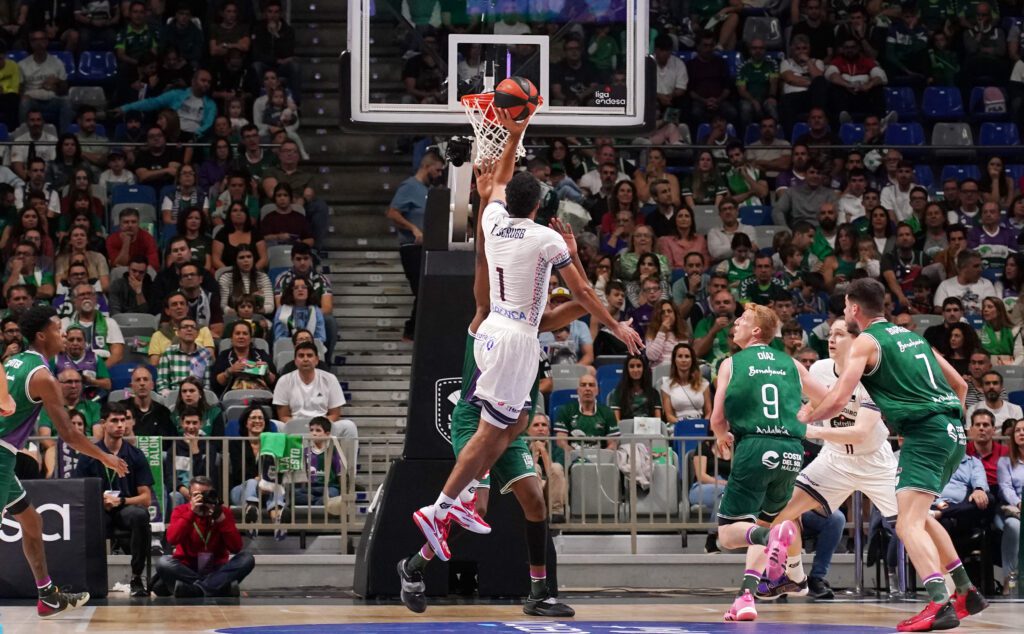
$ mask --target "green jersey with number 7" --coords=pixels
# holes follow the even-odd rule
[[[920,335],[881,319],[871,324],[862,334],[873,339],[878,349],[877,363],[874,368],[866,368],[861,381],[880,410],[886,421],[896,434],[914,433],[913,423],[940,414],[960,420],[963,412],[960,400],[945,378],[930,346]]]

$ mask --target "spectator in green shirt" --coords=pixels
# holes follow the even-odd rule
[[[588,374],[580,377],[577,391],[578,399],[559,407],[555,414],[554,430],[556,437],[556,445],[568,454],[574,447],[569,444],[568,437],[606,437],[605,448],[613,450],[617,449],[620,433],[615,415],[609,407],[598,403],[598,385],[595,377]],[[575,443],[575,448],[579,448],[581,444]]]
[[[753,39],[749,45],[750,57],[742,63],[737,73],[736,85],[739,98],[741,127],[745,130],[748,125],[766,115],[778,119],[779,115],[777,102],[779,71],[775,61],[765,57],[765,42],[760,39]]]
[[[120,65],[128,67],[129,72],[133,72],[138,65],[140,57],[147,52],[155,55],[157,51],[157,36],[149,27],[146,21],[146,7],[143,2],[136,0],[130,4],[128,14],[129,22],[125,26],[123,30],[118,33],[115,45],[115,51]],[[122,73],[126,69],[122,68]]]
[[[645,355],[628,355],[624,363],[620,381],[609,397],[609,403],[617,421],[628,420],[638,417],[650,417],[661,418],[661,401],[659,392],[653,387],[652,373]]]

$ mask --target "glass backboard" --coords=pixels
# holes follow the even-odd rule
[[[413,131],[443,133],[469,126],[459,100],[462,95],[490,91],[499,80],[513,74],[530,78],[545,99],[531,123],[531,133],[540,134],[547,128],[558,128],[560,133],[614,129],[622,133],[642,130],[653,118],[653,63],[648,57],[648,0],[350,0],[347,50],[342,56],[342,78],[352,89],[342,93],[342,127],[401,133]]]

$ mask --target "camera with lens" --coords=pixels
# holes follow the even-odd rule
[[[204,517],[209,517],[213,519],[217,519],[223,511],[222,502],[218,493],[214,488],[201,493],[201,500],[198,504],[194,506],[193,512],[197,515]]]

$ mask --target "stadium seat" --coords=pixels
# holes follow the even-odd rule
[[[221,404],[224,409],[232,405],[249,405],[251,401],[260,400],[270,401],[273,397],[273,393],[267,390],[253,389],[241,389],[239,390],[229,390],[224,392],[221,400]]]
[[[6,57],[16,63],[29,56],[29,51],[25,50],[13,50],[7,52]]]
[[[676,57],[677,57],[685,62],[687,62],[696,57],[696,50],[680,50],[675,52]]]
[[[577,389],[579,382],[579,377],[559,376],[555,376],[551,378],[553,391],[569,390],[573,390]],[[552,367],[558,367],[556,365]]]
[[[1024,391],[1024,377],[1004,377],[1004,387],[1007,392],[1008,393]]]
[[[805,332],[809,333],[816,327],[827,320],[827,314],[809,313],[804,313],[796,316],[795,318]]]
[[[291,245],[275,245],[268,248],[268,265],[271,269],[280,267],[289,268],[292,266],[291,261]]]
[[[738,69],[742,61],[741,54],[737,51],[716,51],[715,54],[725,61],[731,79],[735,79],[737,75]]]
[[[1022,178],[1024,178],[1024,165],[1020,164],[1005,165],[1005,173],[1011,177],[1015,185],[1019,188],[1019,184]]]
[[[613,365],[621,367],[625,360],[627,355],[600,355],[595,358],[595,362],[594,365],[596,369],[606,365]]]
[[[574,364],[556,364],[551,367],[552,378],[572,378],[576,379],[588,373],[587,367]]]
[[[933,150],[935,156],[962,161],[969,161],[974,159],[974,140],[972,130],[968,124],[960,122],[940,122],[933,125],[930,145],[935,146],[957,146],[965,149],[944,149],[937,147]]]
[[[575,517],[586,516],[617,516],[621,494],[621,480],[614,451],[591,447],[575,452],[569,470],[570,514]],[[575,461],[574,457],[580,457],[584,460]]]
[[[693,214],[696,231],[701,234],[706,234],[710,229],[721,227],[721,220],[716,208],[712,205],[697,205],[693,210]]]
[[[744,21],[742,40],[748,46],[755,38],[763,41],[766,49],[779,50],[783,48],[783,30],[778,18],[770,16],[748,16]]]
[[[111,205],[126,204],[147,204],[155,207],[158,203],[155,191],[151,187],[144,185],[121,185],[113,187],[111,195]]]
[[[782,231],[789,231],[788,227],[779,225],[763,225],[754,227],[755,235],[756,239],[755,242],[759,248],[770,248],[774,237],[778,233]]]
[[[1004,378],[1011,377],[1024,378],[1024,367],[1011,365],[1003,365],[996,368]]]
[[[1003,145],[1008,145],[1013,146],[1020,145],[1020,138],[1018,126],[1014,123],[990,122],[986,122],[981,125],[979,133],[978,144],[982,146]]]
[[[981,86],[977,86],[972,89],[968,105],[969,117],[973,122],[994,121],[1004,121],[1009,119],[1009,114],[1007,110],[1000,112],[986,112],[983,95],[986,87]],[[998,89],[1003,92],[1005,100],[1005,91],[1001,88]]]
[[[50,51],[50,54],[61,60],[64,65],[69,83],[76,81],[80,77],[75,66],[74,55],[68,51]]]
[[[137,366],[143,365],[149,368],[154,378],[158,375],[155,367],[142,363],[121,362],[109,367],[110,376],[113,390],[121,389],[129,387],[131,383],[131,374]]]
[[[99,85],[109,84],[116,78],[118,71],[117,59],[114,53],[109,51],[86,51],[81,54],[79,62],[78,71],[79,82],[85,84]]]
[[[939,181],[943,182],[948,179],[952,178],[962,182],[964,179],[971,178],[976,180],[980,180],[980,169],[975,165],[966,164],[964,165],[945,165],[942,170]]]
[[[553,419],[556,415],[558,408],[573,400],[578,400],[578,395],[576,390],[562,390],[560,391],[553,391],[549,398],[549,416]]]
[[[864,136],[864,128],[863,124],[851,123],[843,123],[840,128],[839,133],[840,139],[844,145],[855,145],[861,142]]]
[[[689,419],[676,422],[673,428],[673,436],[678,437],[704,437],[709,435],[710,422],[705,419]],[[701,441],[699,440],[675,440],[672,445],[678,456],[685,456],[686,453],[697,448]]]
[[[889,145],[924,145],[925,141],[924,131],[920,123],[894,123],[887,126],[884,135],[885,143]],[[908,154],[908,150],[903,150],[904,155]]]
[[[701,123],[697,129],[697,144],[703,144],[710,133],[710,123]],[[732,123],[727,124],[727,133],[729,137],[736,137],[736,131]]]
[[[95,134],[102,136],[106,136],[106,130],[103,124],[96,123]],[[80,132],[80,128],[77,123],[69,124],[67,131],[72,134],[77,134]]]
[[[1019,390],[1008,393],[1008,400],[1012,403],[1020,407],[1024,408],[1024,390]]]
[[[743,141],[745,146],[748,146],[752,143],[757,141],[760,135],[760,125],[756,123],[749,123],[745,131]]]
[[[76,110],[84,105],[89,105],[101,111],[106,110],[107,104],[106,95],[101,87],[93,85],[94,86],[73,86],[69,88],[68,97],[72,103],[72,107]]]
[[[804,122],[797,122],[793,124],[793,128],[790,139],[790,143],[795,143],[798,138],[809,131],[809,126]]]
[[[923,95],[921,108],[925,118],[932,121],[957,121],[962,119],[965,113],[962,99],[959,89],[954,87],[938,86],[931,86],[926,88]]]
[[[885,87],[886,109],[890,111],[895,110],[898,114],[900,120],[913,120],[917,118],[918,114],[918,109],[914,92],[912,88],[905,86],[901,87]]]
[[[739,208],[739,214],[741,223],[752,226],[759,226],[771,223],[771,208],[766,206],[743,206]]]
[[[934,183],[934,175],[930,166],[919,164],[915,166],[915,182],[920,185],[927,188],[931,188]]]
[[[147,313],[119,313],[112,316],[113,320],[117,323],[125,337],[131,337],[142,336],[149,337],[156,331],[159,326],[157,316]]]
[[[928,328],[942,323],[943,319],[941,315],[927,314],[921,314],[919,315],[914,315],[914,320],[917,326],[916,332],[921,335]]]
[[[10,136],[9,131],[6,124],[0,123],[0,141],[10,141]]]

